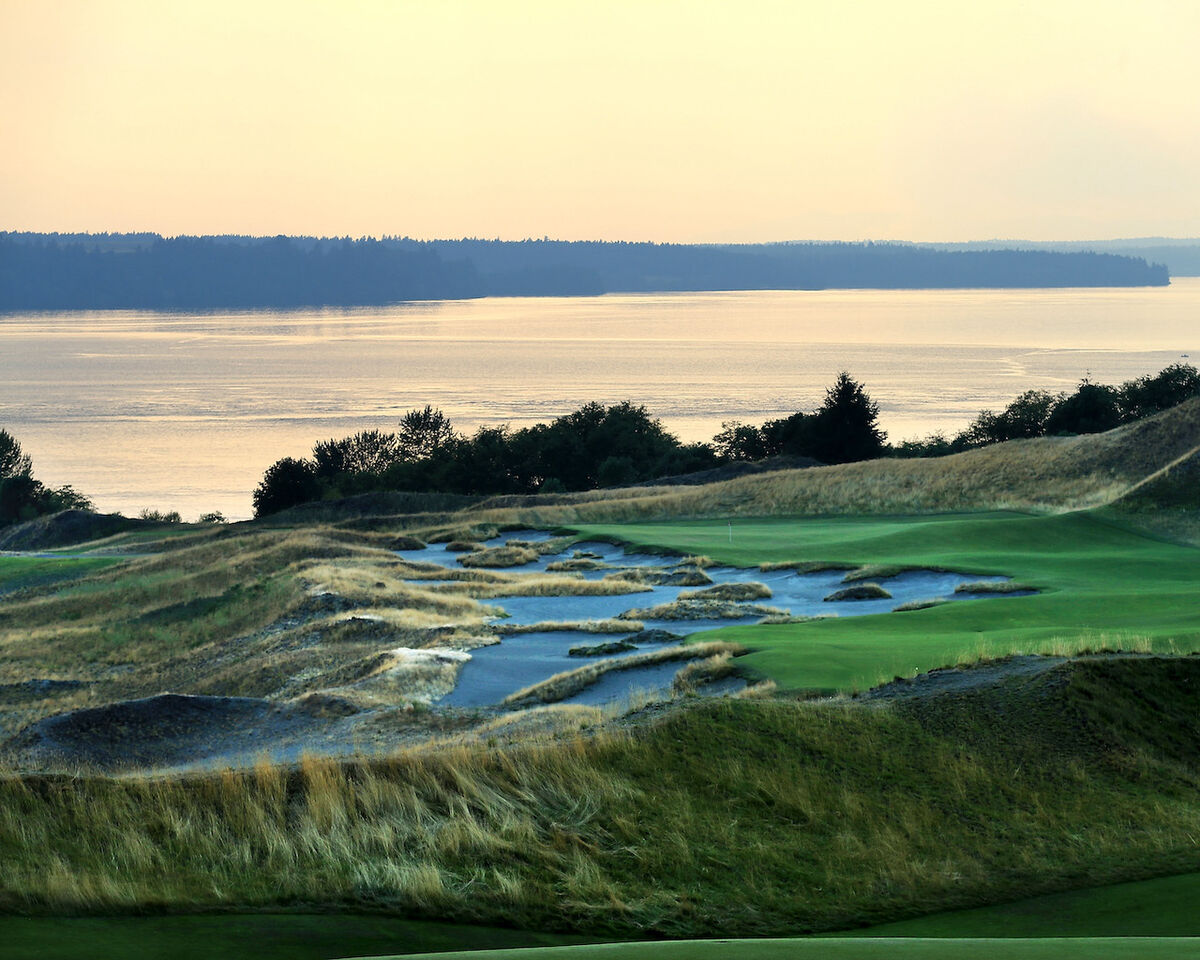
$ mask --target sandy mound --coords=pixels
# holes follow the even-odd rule
[[[165,694],[143,699],[127,701],[57,715],[36,722],[9,743],[19,754],[39,760],[100,766],[170,765],[228,751],[232,745],[268,739],[304,725],[307,718],[300,712],[254,698],[193,696]]]

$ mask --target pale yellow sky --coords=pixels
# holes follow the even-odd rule
[[[342,234],[738,241],[793,239],[1061,239],[1200,234],[1200,4],[1194,0],[819,0],[714,2],[474,0],[304,2],[300,0],[0,0],[0,229]]]

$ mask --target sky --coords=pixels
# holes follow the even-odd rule
[[[328,0],[0,0],[0,230],[155,232],[595,239],[672,241],[1070,239],[1200,235],[1200,4],[1192,0],[811,0],[722,2],[657,0]]]

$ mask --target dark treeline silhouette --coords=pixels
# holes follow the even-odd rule
[[[401,237],[374,239],[230,236],[162,238],[153,234],[56,234],[0,233],[0,309],[198,309],[246,306],[367,305],[418,299],[456,299],[489,295],[592,295],[610,292],[851,288],[952,288],[1164,285],[1170,281],[1165,267],[1135,258],[1102,253],[1029,250],[949,250],[913,244],[831,243],[732,245],[700,245],[546,240],[510,241],[470,239],[423,242]]]
[[[513,431],[508,425],[480,427],[471,437],[458,435],[445,415],[430,406],[406,413],[395,433],[373,430],[317,443],[309,458],[283,458],[269,467],[253,495],[255,515],[262,517],[302,503],[378,491],[431,492],[472,495],[553,493],[632,485],[740,463],[765,461],[786,467],[801,457],[810,463],[838,464],[888,456],[939,456],[1014,439],[1048,435],[1096,433],[1157,413],[1200,394],[1200,373],[1192,365],[1176,364],[1113,388],[1084,379],[1073,393],[1025,392],[999,414],[985,410],[954,439],[939,435],[890,447],[878,423],[879,406],[847,372],[840,373],[817,409],[754,425],[728,421],[710,443],[682,444],[642,407],[627,401],[607,407],[593,402],[552,421]]]
[[[431,249],[419,246],[403,249],[374,240],[334,240],[300,243],[285,237],[239,242],[224,238],[156,238],[122,243],[114,239],[66,241],[19,239],[0,235],[0,309],[200,309],[234,307],[292,307],[329,304],[346,305],[380,304],[414,299],[449,299],[479,296],[482,292],[475,270],[468,264],[447,262]]]
[[[68,485],[60,488],[49,488],[34,477],[31,458],[23,450],[19,442],[7,430],[0,429],[0,527],[66,509],[92,509],[91,501]]]
[[[1133,379],[1116,386],[1095,383],[1085,376],[1074,392],[1053,394],[1039,390],[1025,391],[999,413],[984,409],[963,431],[952,437],[936,434],[921,440],[907,441],[895,448],[896,455],[917,457],[940,456],[1010,440],[1047,436],[1098,433],[1164,411],[1200,394],[1200,370],[1189,364],[1176,363],[1155,374]]]
[[[1091,252],[1112,254],[1143,259],[1152,264],[1163,264],[1172,277],[1200,276],[1200,239],[1181,239],[1150,237],[1134,239],[1093,241],[1046,241],[1002,240],[915,244],[920,246],[946,250],[1038,250],[1058,252]]]
[[[347,438],[316,443],[310,459],[284,458],[269,467],[253,496],[256,517],[305,502],[381,490],[470,494],[552,493],[622,486],[709,469],[732,461],[790,454],[834,464],[882,455],[885,437],[877,425],[878,407],[848,374],[841,373],[819,409],[753,428],[728,423],[712,444],[683,444],[642,407],[627,401],[609,406],[593,402],[551,421],[512,431],[508,426],[482,427],[470,438],[456,434],[446,416],[431,407],[407,412],[395,433],[364,431]],[[752,450],[725,434],[756,433]]]
[[[1101,253],[1000,250],[946,250],[910,244],[820,243],[701,245],[544,240],[510,241],[467,239],[429,241],[428,246],[445,256],[464,259],[475,265],[489,294],[536,295],[549,292],[582,294],[586,293],[763,289],[1033,287],[1159,285],[1170,283],[1166,268],[1134,258]],[[416,248],[418,241],[388,238],[385,242]],[[559,281],[559,289],[545,289],[551,279]]]

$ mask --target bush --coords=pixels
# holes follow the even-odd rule
[[[724,421],[720,432],[713,437],[713,447],[718,458],[725,461],[756,461],[766,458],[769,454],[767,441],[761,428],[736,421]]]
[[[255,490],[252,497],[255,517],[262,517],[297,505],[315,500],[320,497],[321,489],[314,465],[311,461],[285,457],[271,465],[265,473],[263,479]]]
[[[139,514],[139,518],[143,520],[162,523],[176,524],[182,522],[181,514],[177,511],[171,511],[165,512],[149,508],[145,508]]]
[[[597,474],[598,487],[605,488],[626,486],[636,481],[637,472],[632,458],[625,456],[614,456],[606,459],[600,464]]]
[[[1153,377],[1145,376],[1123,383],[1120,389],[1119,403],[1123,420],[1128,422],[1152,415],[1175,406],[1196,395],[1200,395],[1200,372],[1193,365],[1177,363],[1165,368]]]
[[[1054,405],[1046,421],[1045,430],[1049,435],[1068,434],[1086,434],[1103,432],[1118,426],[1122,422],[1118,392],[1114,387],[1093,383],[1085,378],[1074,394],[1059,399]]]

